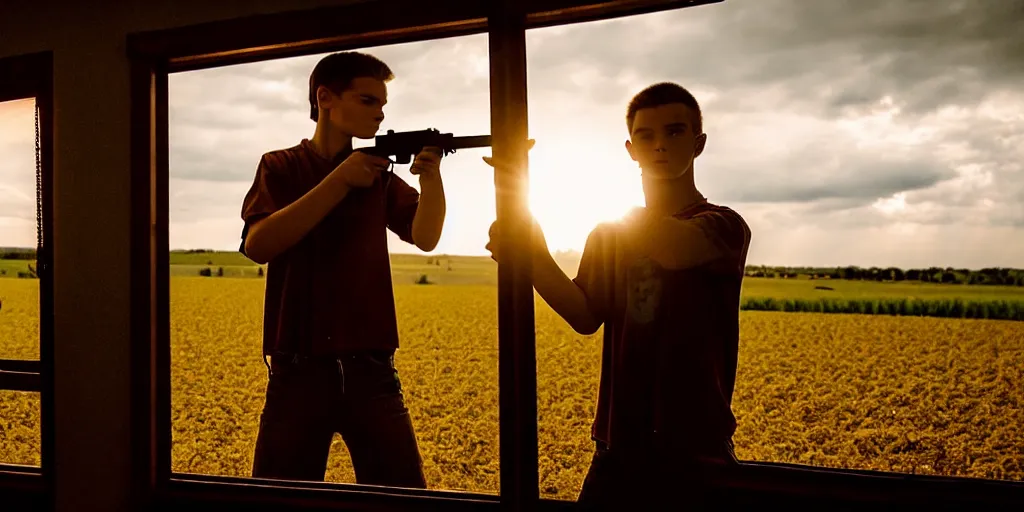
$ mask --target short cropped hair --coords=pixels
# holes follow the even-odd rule
[[[628,130],[631,134],[637,111],[647,108],[652,108],[668,104],[679,103],[685,104],[694,111],[695,117],[692,128],[696,136],[702,133],[702,116],[700,107],[696,99],[688,90],[677,84],[668,82],[662,82],[649,86],[634,96],[628,105],[626,119]]]
[[[316,95],[317,90],[322,84],[336,94],[340,94],[351,86],[351,82],[356,78],[367,77],[387,82],[395,78],[392,70],[383,62],[374,56],[354,51],[352,52],[339,52],[328,55],[321,59],[314,68],[310,76],[309,85],[310,118],[314,121],[318,121],[318,107]]]

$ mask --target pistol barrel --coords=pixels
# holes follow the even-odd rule
[[[469,148],[490,147],[492,138],[489,134],[485,136],[460,136],[452,137],[450,144],[450,149],[462,149]]]

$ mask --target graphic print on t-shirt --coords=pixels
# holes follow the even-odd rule
[[[627,311],[632,321],[642,325],[651,323],[655,318],[662,294],[663,283],[654,262],[649,257],[641,257],[629,266],[627,273]]]

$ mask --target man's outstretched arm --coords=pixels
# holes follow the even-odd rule
[[[632,230],[631,242],[641,254],[646,254],[666,269],[685,269],[710,265],[729,272],[735,271],[742,274],[743,270],[739,265],[750,240],[750,231],[743,219],[734,212],[728,210],[704,213],[689,219],[679,219],[671,216],[655,217],[641,213],[631,220],[641,223],[640,229]]]
[[[581,334],[594,334],[603,323],[603,314],[595,309],[594,304],[601,304],[602,300],[589,297],[582,287],[575,281],[568,278],[550,255],[542,231],[537,223],[533,221],[533,235],[530,249],[531,253],[532,279],[534,287],[548,305],[576,331]],[[498,249],[496,235],[497,224],[493,223],[490,230],[490,240],[486,247],[492,253],[491,257],[497,261]],[[490,166],[498,169],[508,167],[508,163],[485,156],[482,160]],[[529,138],[526,148],[528,152],[534,145],[535,140]],[[588,283],[588,279],[584,275],[583,282]],[[582,269],[585,262],[581,262]]]
[[[534,234],[531,250],[532,279],[534,287],[548,305],[578,333],[588,335],[597,331],[602,322],[592,309],[587,296],[581,288],[562,271],[548,251],[543,234],[534,222]],[[498,250],[497,227],[496,222],[490,228],[490,240],[486,247],[492,253],[491,257],[497,261]]]
[[[598,330],[602,323],[590,308],[588,298],[580,287],[565,274],[546,250],[541,254],[536,254],[533,259],[533,279],[535,288],[541,296],[576,332],[586,335],[592,334]]]

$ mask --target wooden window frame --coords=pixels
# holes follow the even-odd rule
[[[0,390],[38,392],[40,396],[40,438],[41,462],[39,467],[8,464],[0,464],[0,490],[11,493],[15,503],[40,507],[46,499],[44,489],[52,489],[54,470],[54,449],[53,354],[54,347],[53,264],[53,58],[52,52],[47,51],[4,58],[0,59],[0,102],[34,98],[39,117],[39,139],[42,245],[37,256],[37,273],[39,280],[39,360],[0,359]]]
[[[132,227],[131,271],[133,501],[137,507],[215,509],[229,503],[271,508],[286,505],[296,510],[397,510],[490,508],[540,510],[574,509],[572,502],[539,498],[537,455],[537,402],[533,289],[528,274],[529,259],[518,250],[526,232],[526,81],[525,30],[716,3],[723,0],[633,0],[594,2],[575,0],[495,0],[472,2],[453,0],[393,0],[249,17],[128,35],[127,50],[131,66],[131,103]],[[506,253],[498,268],[500,483],[500,496],[450,491],[422,491],[317,482],[293,482],[171,473],[168,217],[168,73],[317,53],[460,36],[489,33],[493,153],[511,161],[515,169],[495,173],[495,187],[512,192],[497,196],[497,217],[515,227],[501,246]],[[1024,483],[980,479],[939,477],[773,463],[743,462],[740,468],[709,483],[709,488],[735,505],[764,503],[802,505],[810,501],[840,505],[922,505],[944,507],[955,504],[1002,506],[1024,503]]]

